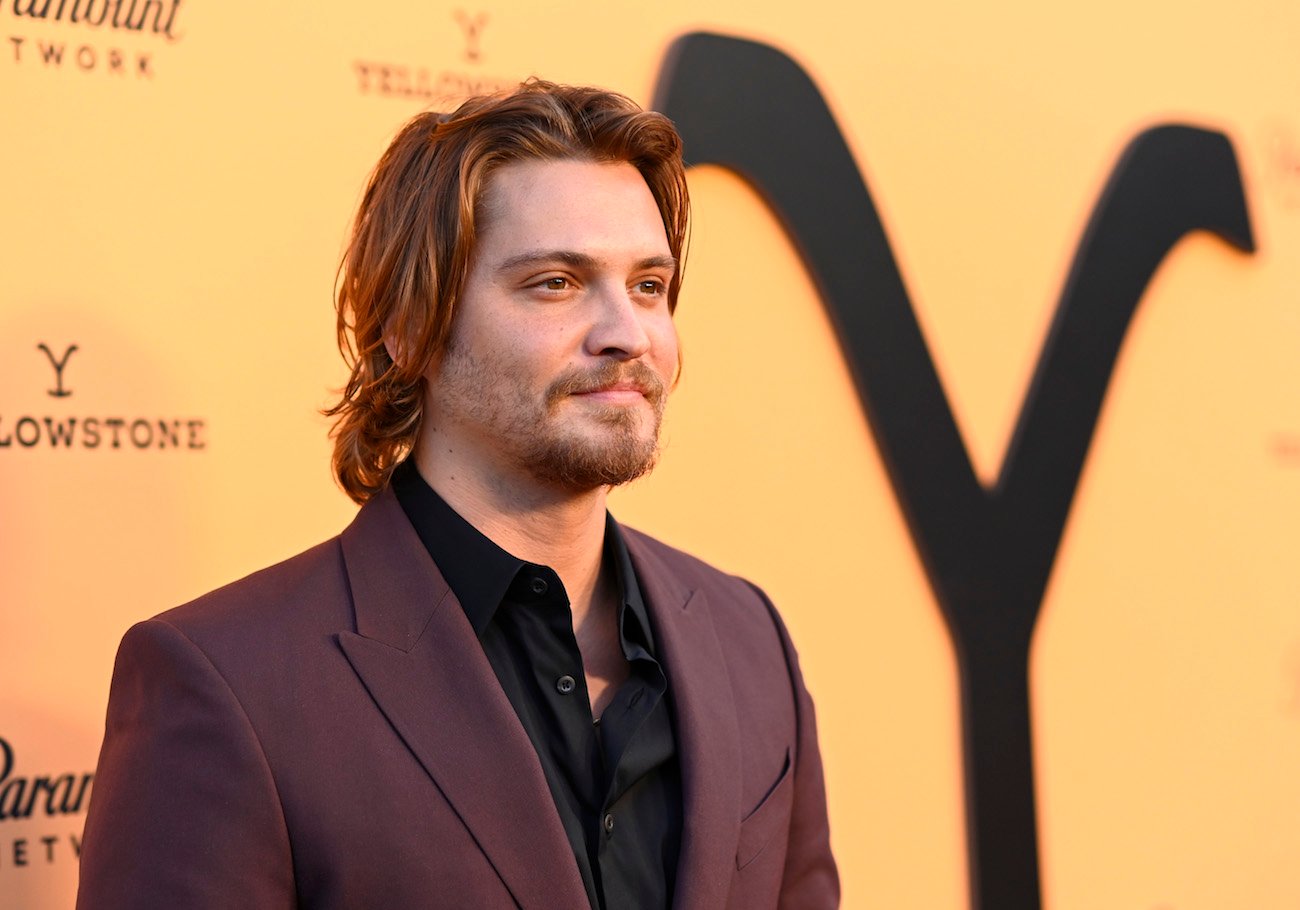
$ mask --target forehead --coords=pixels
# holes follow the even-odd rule
[[[506,164],[489,175],[479,214],[477,256],[486,259],[502,258],[526,248],[567,250],[600,257],[631,256],[641,258],[671,254],[660,211],[649,188],[639,171],[631,163],[570,160],[538,160]]]

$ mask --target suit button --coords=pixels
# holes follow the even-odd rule
[[[559,678],[556,683],[556,687],[559,692],[564,695],[570,694],[574,689],[576,685],[575,679],[571,676],[565,675]]]
[[[531,581],[531,589],[535,595],[542,596],[548,591],[548,585],[546,580],[540,577],[534,577]]]
[[[607,834],[611,834],[614,827],[614,818],[612,814],[607,814],[604,816],[603,823],[604,829]]]

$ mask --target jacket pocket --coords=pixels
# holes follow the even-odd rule
[[[793,779],[791,753],[787,747],[782,770],[776,781],[756,808],[742,820],[736,858],[736,869],[743,869],[755,860],[764,850],[777,834],[788,826],[793,798]]]

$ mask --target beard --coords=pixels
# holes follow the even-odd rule
[[[606,360],[591,369],[570,368],[554,380],[540,397],[516,379],[510,370],[483,361],[453,342],[448,345],[435,383],[446,415],[477,426],[480,433],[491,436],[499,450],[520,469],[544,483],[575,492],[627,483],[651,471],[659,454],[658,438],[667,395],[664,380],[643,361]],[[650,408],[571,401],[572,397],[621,383],[631,383],[641,391]],[[565,414],[580,408],[581,414]]]
[[[555,415],[570,396],[626,382],[636,383],[651,406],[651,425],[648,433],[640,432],[640,425],[645,419],[645,409],[611,405],[601,407],[591,416],[601,430],[596,436],[562,427],[559,421],[551,421],[545,426],[557,432],[538,432],[530,438],[524,452],[524,462],[537,478],[571,489],[590,489],[627,483],[649,472],[657,461],[659,451],[658,440],[666,398],[664,383],[652,369],[640,361],[627,362],[609,361],[597,369],[588,371],[574,370],[563,375],[548,388],[545,398],[547,412]]]

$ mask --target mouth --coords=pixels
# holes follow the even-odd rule
[[[618,403],[633,402],[646,398],[646,391],[638,384],[630,382],[621,382],[608,385],[572,392],[573,396],[585,400],[606,403]]]
[[[657,409],[662,407],[665,390],[661,379],[646,364],[635,362],[630,364],[609,363],[598,369],[583,371],[571,371],[552,384],[546,395],[548,406],[554,407],[566,399],[589,402],[595,405],[628,407],[647,402]]]

